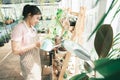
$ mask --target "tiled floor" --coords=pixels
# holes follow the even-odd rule
[[[10,43],[11,42],[7,43],[2,47],[0,47],[0,80],[23,80],[22,76],[20,74],[20,69],[19,60],[19,56],[13,54],[11,53],[2,63],[1,60],[2,60],[4,56],[6,56],[9,51],[10,53],[11,48],[10,45],[11,47]],[[41,58],[42,68],[44,65],[48,65],[49,64],[49,60],[47,56],[46,58],[44,54],[41,54]],[[42,75],[43,79],[42,77],[42,80],[50,80],[50,75]]]

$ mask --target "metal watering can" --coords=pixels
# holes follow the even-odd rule
[[[50,51],[56,47],[62,46],[69,52],[76,55],[78,57],[84,60],[91,60],[90,56],[88,54],[87,50],[85,49],[80,45],[72,41],[68,40],[62,40],[60,44],[58,45],[54,45],[52,41],[53,40],[47,39],[45,40],[44,41],[41,47],[41,49],[42,49],[46,51]]]
[[[50,39],[45,39],[43,42],[43,43],[40,49],[44,50],[45,51],[50,51],[56,47],[60,46],[61,44],[58,45],[54,45],[52,40]]]

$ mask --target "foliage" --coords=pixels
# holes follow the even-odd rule
[[[107,56],[111,48],[113,40],[113,31],[111,26],[109,25],[102,25],[101,27],[97,32],[95,38],[94,45],[97,53],[100,58],[105,57]]]
[[[112,0],[111,4],[108,9],[104,14],[98,23],[95,28],[90,35],[88,39],[89,40],[93,35],[101,26],[105,20],[106,18],[109,14],[111,10],[113,10],[114,7],[118,1],[119,0]],[[120,10],[120,5],[117,10],[116,10],[112,20],[111,19],[111,23],[113,21],[115,17],[118,13]],[[95,3],[98,4],[98,1],[101,1],[99,0]]]
[[[120,58],[117,57],[113,59],[113,58],[110,57],[110,55],[112,52],[113,54],[115,50],[116,52],[116,48],[113,49],[113,46],[117,43],[115,42],[119,42],[120,38],[120,33],[118,34],[113,38],[113,31],[110,25],[106,24],[108,25],[104,24],[105,25],[101,25],[97,32],[97,33],[95,37],[95,45],[96,51],[99,57],[97,60],[93,61],[93,63],[94,67],[92,67],[88,64],[90,63],[85,62],[84,65],[86,72],[85,74],[84,72],[84,77],[87,76],[89,77],[87,79],[83,79],[83,73],[81,74],[76,75],[71,78],[70,80],[119,80],[120,78],[119,76],[120,72]],[[92,71],[95,73],[91,75],[93,76],[89,76],[90,72],[92,72]],[[117,53],[116,53],[114,54],[119,54]]]
[[[87,77],[86,73],[80,73],[82,74],[78,74],[71,78],[70,80],[88,80],[88,75]]]
[[[119,33],[113,38],[113,42],[112,47],[109,53],[108,52],[108,57],[111,58],[119,58],[120,56],[120,50],[119,46],[120,42],[120,33]]]
[[[102,58],[104,59],[99,59],[95,61],[94,62],[95,66],[94,70],[96,70],[97,71],[105,77],[108,77],[114,75],[115,77],[115,74],[120,73],[120,59],[116,59]],[[116,65],[117,65],[117,66],[116,67]]]
[[[67,38],[68,39],[70,35],[68,31],[70,30],[65,29],[63,25],[63,21],[66,17],[66,15],[65,11],[59,8],[60,9],[57,9],[56,15],[54,19],[52,19],[48,25],[49,30],[48,28],[49,32],[49,33],[47,37],[48,38],[50,38],[54,40],[56,36],[58,36],[62,38],[62,39],[66,39]]]

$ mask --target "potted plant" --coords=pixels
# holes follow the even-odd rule
[[[48,32],[48,34],[45,39],[51,39],[54,45],[56,45],[60,44],[60,43],[63,39],[67,38],[67,33],[68,35],[67,31],[68,30],[63,27],[62,20],[66,17],[65,14],[66,16],[65,12],[61,9],[58,9],[56,14],[55,18],[51,20],[50,24],[48,24],[48,29],[49,27]],[[63,48],[61,47],[59,48],[63,50]],[[65,49],[64,48],[64,50],[65,50]]]
[[[11,18],[7,17],[5,17],[5,24],[8,24],[6,25],[13,23],[15,21]]]
[[[120,58],[118,52],[119,54],[118,49],[119,51],[118,47],[114,48],[114,47],[119,40],[120,38],[119,36],[120,34],[116,35],[113,39],[113,31],[111,25],[105,24],[101,26],[98,30],[96,34],[94,42],[94,46],[98,56],[98,59],[94,61],[91,60],[87,54],[85,54],[85,50],[83,50],[81,49],[76,52],[74,52],[80,58],[84,60],[86,59],[90,60],[93,64],[92,65],[94,66],[92,66],[88,63],[85,61],[85,63],[83,64],[85,68],[86,72],[81,73],[76,75],[69,79],[72,80],[116,80],[120,79],[119,75],[120,73]],[[95,72],[92,75],[92,76],[88,74],[91,74],[91,72]],[[111,57],[114,56],[111,54],[116,54],[116,56],[115,57]],[[84,55],[85,56],[80,56],[80,55]]]
[[[4,46],[5,41],[3,36],[1,36],[0,39],[0,47],[3,46]]]

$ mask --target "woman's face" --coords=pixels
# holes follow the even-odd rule
[[[28,20],[30,20],[30,24],[31,26],[35,26],[39,21],[41,17],[41,15],[34,15],[29,17],[31,18]]]

